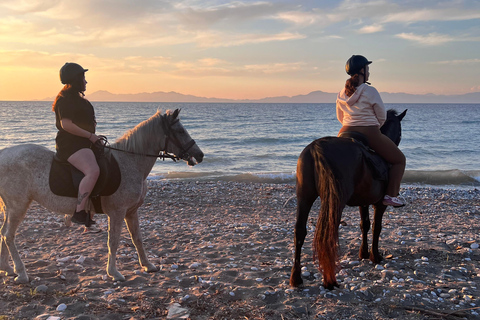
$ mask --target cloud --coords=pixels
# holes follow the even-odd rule
[[[468,8],[458,8],[458,4],[449,8],[442,8],[438,9],[430,8],[425,8],[413,10],[411,9],[405,9],[398,12],[393,12],[386,15],[382,20],[382,22],[400,22],[409,23],[429,21],[460,21],[480,19],[480,10],[472,10]]]
[[[293,33],[287,32],[275,34],[255,34],[251,33],[247,34],[237,34],[218,32],[199,32],[196,36],[195,42],[198,46],[211,48],[220,47],[228,47],[245,45],[250,44],[255,44],[278,41],[286,41],[303,39],[307,36],[297,33]]]
[[[412,33],[401,33],[394,36],[402,39],[412,41],[424,46],[436,46],[441,45],[452,42],[480,42],[480,37],[473,37],[462,35],[450,35],[434,33],[430,33],[427,35],[419,35]]]
[[[454,60],[440,61],[432,62],[432,64],[449,65],[469,65],[476,64],[480,63],[480,59],[476,58],[478,59],[472,59],[458,60]]]
[[[373,25],[365,26],[359,29],[361,30],[357,31],[362,34],[365,34],[376,33],[384,30],[384,27],[381,25],[375,24]]]
[[[50,9],[54,7],[60,3],[60,0],[4,0],[2,5],[7,9],[11,10],[11,11],[23,14],[28,13],[38,12],[42,12]]]
[[[449,42],[456,41],[458,41],[456,39],[451,36],[442,34],[432,33],[429,34],[425,36],[421,35],[417,35],[412,33],[401,33],[396,35],[396,37],[406,40],[415,42],[421,45],[428,46],[433,46],[442,45]]]
[[[251,3],[235,1],[215,6],[211,6],[204,8],[186,7],[182,7],[176,14],[180,21],[186,26],[194,28],[206,28],[218,23],[222,22],[228,25],[232,24],[235,25],[257,19],[265,19],[271,18],[285,7],[285,5],[271,2],[257,2]]]

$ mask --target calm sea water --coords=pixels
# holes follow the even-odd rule
[[[202,179],[269,182],[274,183],[294,183],[296,160],[303,148],[313,140],[325,136],[336,135],[340,127],[335,115],[335,104],[217,104],[195,103],[143,103],[93,102],[98,122],[97,133],[107,136],[112,143],[125,132],[154,114],[158,109],[163,110],[181,108],[180,120],[205,154],[204,162],[194,167],[189,167],[185,163],[159,160],[153,168],[150,179]],[[407,158],[407,170],[403,183],[466,186],[480,186],[480,104],[388,104],[387,107],[401,111],[409,109],[402,123],[403,127],[401,147]],[[40,144],[54,151],[55,121],[50,102],[0,102],[0,149],[17,144],[31,143]]]

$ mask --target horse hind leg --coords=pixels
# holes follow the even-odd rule
[[[10,255],[9,254],[7,245],[2,236],[0,239],[0,272],[4,272],[7,276],[11,276],[15,275],[14,270],[8,263]],[[5,220],[1,230],[3,230],[3,228],[6,228],[6,222]],[[3,232],[0,233],[3,234]]]
[[[302,247],[306,238],[307,230],[306,226],[310,210],[316,198],[317,197],[312,196],[306,199],[302,198],[301,196],[297,195],[297,217],[294,232],[294,263],[291,271],[290,284],[293,287],[298,287],[304,283],[301,276],[301,257]]]
[[[7,201],[5,211],[5,220],[1,229],[0,264],[0,270],[5,271],[9,275],[16,274],[15,282],[20,283],[27,283],[29,279],[24,265],[15,244],[15,234],[20,224],[23,220],[30,202],[29,200],[24,203],[11,203],[11,201]],[[8,251],[12,258],[14,266],[13,271],[8,262]]]
[[[133,243],[135,247],[139,258],[139,262],[146,272],[156,272],[160,269],[149,261],[144,248],[139,225],[137,209],[128,211],[125,219],[127,227],[131,237]]]

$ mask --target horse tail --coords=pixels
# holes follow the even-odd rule
[[[315,144],[312,153],[314,159],[317,182],[317,188],[321,201],[321,207],[317,221],[313,244],[314,249],[313,252],[314,260],[318,261],[319,269],[323,273],[324,281],[324,285],[330,289],[337,284],[335,277],[336,271],[339,269],[337,264],[338,256],[338,228],[341,216],[340,190],[337,178],[327,159],[325,157],[326,152],[322,148],[321,144]]]

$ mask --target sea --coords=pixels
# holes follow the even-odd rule
[[[97,123],[97,134],[105,135],[111,143],[141,122],[149,118],[159,110],[181,109],[180,116],[181,122],[205,154],[204,162],[190,168],[184,161],[158,160],[148,179],[169,180],[203,180],[294,184],[297,159],[302,150],[313,140],[327,136],[336,136],[341,124],[336,119],[335,104],[225,103],[172,103],[92,102],[95,108]],[[407,164],[403,185],[455,187],[480,187],[480,104],[386,104],[387,109],[394,109],[400,112],[409,109],[402,123],[402,139],[400,147],[406,156]],[[52,102],[45,101],[23,102],[2,101],[0,105],[0,149],[15,145],[31,143],[42,145],[54,152],[56,131],[54,114],[51,110]]]

